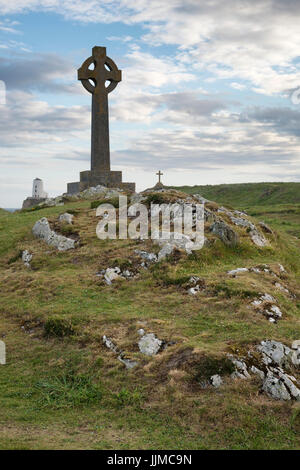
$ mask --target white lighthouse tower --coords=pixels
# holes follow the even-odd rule
[[[43,181],[39,178],[35,178],[33,182],[32,197],[32,198],[37,199],[43,199],[48,197],[48,195],[44,190],[43,185]]]

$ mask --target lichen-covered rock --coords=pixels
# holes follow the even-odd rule
[[[239,242],[239,237],[237,233],[227,224],[223,221],[221,220],[217,220],[212,224],[210,228],[211,232],[217,236],[219,238],[220,238],[223,243],[230,246],[236,246]]]
[[[48,221],[45,217],[36,222],[32,230],[34,236],[45,241],[48,245],[56,248],[60,251],[66,251],[75,248],[75,240],[66,237],[62,235],[58,234],[51,229]]]
[[[229,355],[229,357],[231,361],[234,365],[236,369],[231,375],[232,378],[240,378],[245,379],[250,377],[250,375],[247,370],[247,366],[245,362],[232,356],[233,355]]]
[[[263,364],[270,365],[274,364],[282,367],[290,365],[292,350],[288,347],[283,344],[277,341],[271,340],[263,341],[257,346],[257,350],[262,353]]]
[[[74,215],[71,214],[66,212],[67,213],[62,214],[59,216],[59,220],[60,222],[64,222],[68,224],[72,224],[73,222]]]
[[[142,336],[138,343],[139,348],[141,352],[142,353],[149,356],[152,356],[158,353],[162,346],[163,342],[163,341],[157,338],[154,333],[149,333]]]
[[[266,392],[270,397],[280,400],[291,400],[291,397],[284,383],[280,378],[275,376],[272,372],[268,372],[267,376],[264,380],[262,386],[262,390]]]

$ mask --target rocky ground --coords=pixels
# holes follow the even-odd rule
[[[122,425],[115,415],[118,406],[128,414],[130,422],[148,420],[155,409],[159,432],[167,436],[161,440],[161,449],[176,444],[177,448],[296,448],[297,442],[298,404],[300,400],[299,242],[263,221],[258,221],[243,211],[172,189],[151,190],[128,196],[132,204],[144,203],[150,212],[151,203],[196,204],[204,202],[205,229],[202,249],[192,250],[192,234],[177,239],[173,234],[170,240],[99,240],[96,236],[96,206],[107,201],[118,209],[118,198],[122,191],[98,186],[71,197],[66,195],[47,201],[38,207],[15,214],[0,214],[2,309],[0,332],[12,351],[5,369],[6,378],[1,416],[8,426],[1,438],[20,443],[20,436],[14,437],[9,429],[18,429],[22,416],[28,415],[31,428],[43,426],[47,415],[56,416],[64,411],[64,419],[72,423],[72,409],[94,426],[101,421],[99,407],[114,416],[114,427]],[[76,441],[65,431],[66,448],[72,448],[74,443],[89,448],[108,447],[104,437],[109,428],[107,422],[100,433],[92,436],[88,431]],[[131,433],[131,424],[121,421],[129,449],[138,443],[145,448],[158,447],[149,424],[144,423],[144,438]],[[22,357],[24,362],[20,375],[25,380],[16,387],[23,402],[18,412],[14,408],[17,398],[10,400],[16,368]],[[18,329],[26,346],[22,356],[16,348],[14,331]],[[29,447],[43,445],[37,436],[30,441]],[[111,437],[108,445],[119,446],[116,437]],[[72,370],[72,386],[67,385],[70,366]],[[36,366],[31,370],[30,359],[34,355]],[[61,377],[65,377],[66,390],[60,386]],[[63,447],[62,436],[56,439],[58,447]],[[230,408],[235,418],[227,419]],[[93,419],[89,413],[96,409]],[[263,437],[263,428],[269,437]]]

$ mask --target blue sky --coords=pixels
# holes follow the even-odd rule
[[[50,196],[65,192],[67,183],[78,180],[79,172],[89,168],[90,138],[90,96],[77,80],[77,69],[90,54],[93,45],[106,46],[108,54],[123,71],[123,80],[109,96],[112,170],[123,170],[123,181],[136,181],[139,191],[156,183],[156,173],[159,168],[164,172],[163,182],[170,185],[189,184],[212,184],[259,181],[300,181],[299,144],[300,102],[299,35],[300,4],[295,0],[209,0],[201,2],[197,0],[63,0],[0,0],[0,78],[6,89],[6,101],[0,105],[0,207],[18,207],[30,193],[33,178],[41,177]]]

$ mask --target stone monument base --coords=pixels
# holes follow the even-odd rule
[[[35,206],[47,200],[45,199],[47,198],[39,198],[27,197],[23,202],[22,209],[27,209]]]
[[[106,172],[98,173],[91,171],[84,171],[80,173],[80,182],[68,183],[67,188],[67,194],[75,194],[79,192],[83,191],[91,187],[94,187],[98,185],[102,185],[111,188],[115,187],[126,190],[130,191],[135,192],[135,183],[122,183],[122,171],[110,171]]]

